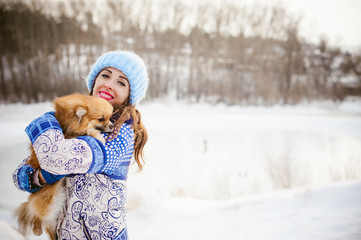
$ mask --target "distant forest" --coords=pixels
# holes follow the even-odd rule
[[[26,103],[53,100],[55,97],[75,92],[86,92],[84,80],[92,64],[103,53],[110,50],[131,50],[143,57],[147,65],[150,78],[147,100],[170,96],[176,99],[187,99],[194,102],[201,101],[216,103],[221,102],[226,104],[249,105],[296,104],[300,102],[327,99],[340,101],[349,95],[361,95],[361,52],[346,52],[338,48],[329,46],[327,39],[320,39],[319,44],[312,44],[299,36],[299,27],[303,18],[291,15],[284,6],[239,6],[228,3],[219,8],[202,4],[189,6],[181,1],[122,0],[95,1],[83,0],[51,1],[41,0],[0,0],[0,103],[22,102]]]

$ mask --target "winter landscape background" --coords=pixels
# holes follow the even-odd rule
[[[263,107],[243,107],[205,104],[195,104],[165,100],[145,103],[139,106],[149,133],[149,142],[146,148],[146,164],[142,173],[137,173],[135,165],[129,177],[128,227],[131,239],[288,239],[361,239],[361,108],[360,99],[353,98],[341,103],[321,102],[310,105]],[[11,173],[27,154],[28,141],[23,130],[33,118],[52,108],[50,103],[17,104],[0,105],[0,132],[1,193],[0,202],[0,240],[25,239],[16,232],[16,224],[11,215],[12,210],[27,198],[27,194],[17,190],[12,182]],[[43,237],[29,239],[47,239]]]
[[[18,233],[12,211],[27,198],[27,194],[16,189],[12,181],[12,172],[28,154],[28,141],[23,129],[35,118],[47,111],[52,110],[50,102],[56,97],[75,92],[87,93],[84,79],[96,58],[107,51],[124,49],[134,51],[144,59],[148,68],[150,83],[145,100],[139,107],[145,124],[149,132],[149,141],[145,148],[146,164],[141,174],[132,166],[129,181],[128,224],[130,239],[139,240],[171,239],[278,240],[361,240],[361,41],[359,28],[361,4],[353,0],[278,0],[241,1],[219,0],[59,0],[0,0],[0,240],[19,240],[25,238]],[[30,235],[29,239],[45,240],[46,236],[37,237]]]

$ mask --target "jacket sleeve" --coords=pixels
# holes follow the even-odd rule
[[[19,190],[26,191],[32,193],[37,191],[46,185],[40,185],[39,181],[38,176],[40,169],[35,169],[31,167],[31,165],[25,163],[28,159],[27,157],[17,168],[14,172],[13,175],[13,180],[14,184]],[[40,170],[47,184],[52,184],[56,182],[62,178],[66,176],[67,175],[54,175],[44,170]]]
[[[69,139],[65,139],[59,123],[55,117],[53,112],[49,112],[34,120],[25,130],[32,143],[36,155],[39,161],[41,168],[50,174],[49,177],[53,174],[54,175],[84,174],[85,173],[106,173],[114,170],[114,166],[119,166],[124,164],[124,157],[114,157],[114,155],[123,155],[127,153],[120,148],[128,149],[131,141],[128,139],[122,138],[121,142],[116,144],[118,147],[114,148],[115,142],[107,143],[106,146],[96,139],[89,136],[81,136],[77,138]]]

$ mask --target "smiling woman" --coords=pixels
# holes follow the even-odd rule
[[[35,169],[24,161],[15,171],[13,177],[15,185],[21,190],[32,192],[41,192],[43,187],[47,184],[53,184],[65,177],[66,191],[66,202],[62,212],[55,218],[58,228],[56,233],[51,231],[53,239],[69,239],[91,239],[124,240],[128,239],[126,225],[127,177],[130,163],[133,158],[141,171],[143,163],[143,148],[147,141],[148,134],[141,120],[141,115],[135,106],[145,95],[148,84],[147,70],[143,60],[137,55],[131,52],[123,51],[107,52],[99,58],[93,66],[86,80],[89,92],[99,100],[105,99],[113,106],[110,120],[114,126],[110,133],[102,133],[105,141],[99,141],[90,136],[81,136],[77,138],[65,138],[57,118],[51,113],[47,113],[36,119],[27,127],[27,131],[34,147],[34,152],[39,160],[40,168]],[[45,147],[42,139],[48,137],[52,140]],[[72,163],[85,163],[81,169]],[[97,120],[103,122],[105,117],[99,116]],[[38,235],[40,231],[33,232]],[[29,212],[30,208],[23,211]],[[45,154],[46,158],[41,158]]]

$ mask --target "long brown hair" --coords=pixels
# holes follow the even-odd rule
[[[123,105],[116,108],[113,115],[116,119],[114,123],[114,127],[112,133],[109,134],[106,141],[110,141],[116,138],[123,123],[127,121],[131,121],[131,124],[134,131],[134,150],[133,154],[136,162],[140,171],[142,170],[144,163],[144,158],[143,149],[148,139],[148,134],[146,129],[141,120],[141,115],[139,111],[131,104],[126,104],[128,105]]]

